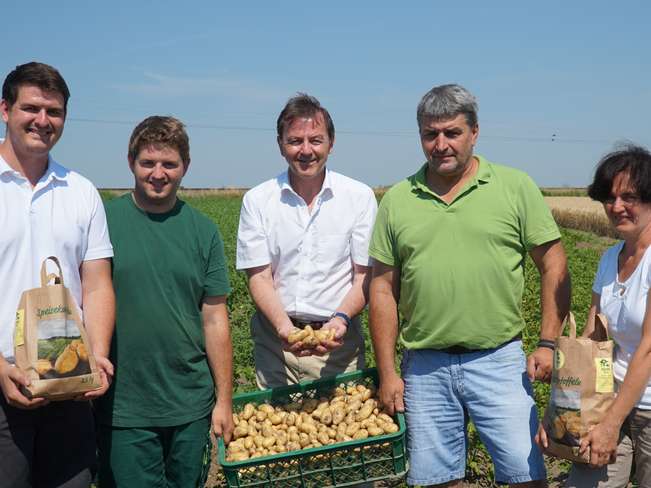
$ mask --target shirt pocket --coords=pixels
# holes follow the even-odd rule
[[[317,260],[320,265],[333,266],[338,266],[350,260],[350,234],[346,233],[342,233],[338,234],[329,234],[318,237],[317,248]]]

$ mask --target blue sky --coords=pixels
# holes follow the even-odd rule
[[[420,97],[432,86],[452,82],[464,84],[479,100],[480,137],[476,151],[491,160],[527,171],[540,186],[583,186],[589,182],[597,160],[623,138],[651,147],[651,28],[651,4],[643,1],[452,2],[428,1],[399,2],[367,1],[294,2],[242,2],[238,5],[217,2],[121,1],[36,2],[6,2],[2,9],[0,73],[2,78],[17,65],[34,59],[56,66],[66,79],[72,92],[65,132],[52,154],[58,161],[86,175],[99,187],[130,187],[133,181],[125,159],[130,130],[144,117],[154,114],[171,114],[186,122],[190,136],[192,164],[183,184],[188,187],[249,187],[275,175],[286,167],[275,143],[275,120],[287,99],[299,90],[315,95],[330,111],[338,134],[329,167],[374,186],[389,185],[414,172],[424,161],[417,134],[415,110]]]

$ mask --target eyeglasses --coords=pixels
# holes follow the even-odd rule
[[[627,207],[637,206],[641,201],[640,196],[630,193],[626,193],[616,196],[611,196],[603,200],[603,205],[613,206],[618,197],[621,203],[621,204]]]

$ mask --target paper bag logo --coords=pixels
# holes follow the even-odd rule
[[[557,384],[562,387],[566,387],[581,386],[582,382],[580,378],[573,376],[568,376],[564,377],[552,377],[552,383]]]
[[[24,343],[24,337],[25,315],[25,309],[18,309],[16,312],[16,317],[14,333],[14,346],[22,346]]]
[[[612,363],[610,359],[601,357],[602,358],[595,358],[596,378],[595,391],[599,393],[612,393],[614,390],[614,382],[612,370]]]
[[[36,315],[40,318],[50,315],[58,313],[72,314],[70,310],[67,306],[59,305],[58,306],[48,307],[44,309],[37,308]]]
[[[554,369],[559,370],[564,366],[565,361],[565,357],[563,353],[560,349],[556,349],[554,352]]]

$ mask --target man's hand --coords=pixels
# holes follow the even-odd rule
[[[539,347],[527,358],[527,373],[530,381],[538,380],[540,381],[549,382],[551,379],[553,363],[553,351],[548,348]]]
[[[288,337],[297,330],[290,321],[288,324],[285,324],[276,329],[277,334],[282,343],[284,350],[291,351],[293,344],[289,344]]]
[[[231,403],[225,402],[220,402],[218,401],[212,411],[211,420],[212,431],[215,437],[222,437],[226,445],[230,442],[234,428]]]
[[[347,331],[347,325],[344,319],[340,317],[333,317],[323,325],[321,330],[334,330],[334,336],[333,340],[323,342],[316,348],[317,354],[330,352],[342,346],[343,344],[343,338]]]
[[[106,393],[112,382],[112,379],[114,375],[114,367],[107,357],[96,356],[95,359],[98,370],[101,380],[101,388],[83,393],[85,394],[77,399],[81,400],[91,400],[99,397]]]
[[[337,316],[332,318],[322,326],[323,329],[333,329],[335,332],[334,341],[342,341],[347,331],[347,322],[341,317]]]
[[[617,447],[621,425],[612,424],[606,419],[595,426],[581,439],[579,453],[584,454],[589,448],[590,457],[589,464],[594,467],[603,466],[613,461],[616,455]]]
[[[545,430],[542,421],[541,423],[540,421],[539,426],[537,433],[534,438],[534,440],[538,447],[542,449],[546,449],[548,446],[548,441],[547,434]]]
[[[300,341],[293,343],[289,343],[288,339],[290,335],[298,331],[298,329],[290,322],[287,324],[282,326],[275,331],[281,341],[284,350],[292,353],[297,356],[301,357],[313,355],[315,354],[315,348],[306,348],[302,341]]]
[[[404,412],[404,401],[403,397],[404,393],[404,383],[401,377],[395,373],[390,376],[381,378],[378,396],[380,404],[386,413],[392,416],[397,412]]]
[[[23,409],[34,409],[46,405],[50,402],[43,398],[30,399],[21,393],[20,386],[29,386],[30,381],[24,373],[19,368],[10,364],[3,358],[0,362],[0,387],[7,403],[11,406]]]
[[[320,330],[332,329],[335,333],[334,339],[329,341],[323,341],[316,345],[307,345],[302,341],[298,341],[293,343],[289,343],[288,338],[291,334],[300,330],[292,325],[290,326],[284,326],[276,331],[282,343],[284,350],[291,352],[295,355],[300,357],[311,356],[311,355],[322,356],[343,345],[342,339],[346,332],[347,328],[345,321],[341,318],[335,317],[324,324]]]

